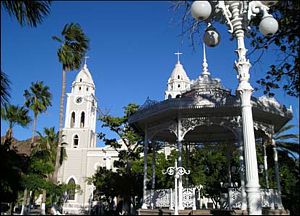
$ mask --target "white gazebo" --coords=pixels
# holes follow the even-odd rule
[[[191,145],[199,143],[224,142],[228,143],[231,147],[240,149],[240,170],[240,183],[241,187],[237,190],[233,190],[229,193],[232,197],[228,200],[228,207],[230,210],[233,206],[247,211],[247,200],[245,170],[246,172],[245,161],[248,160],[252,166],[257,166],[257,164],[251,164],[251,161],[257,161],[255,153],[244,150],[242,115],[241,101],[239,96],[231,93],[231,91],[223,86],[220,79],[213,78],[209,72],[204,49],[203,67],[201,75],[195,81],[191,81],[185,90],[176,90],[177,94],[170,94],[170,98],[166,95],[164,101],[154,101],[149,99],[142,105],[138,111],[129,118],[129,123],[139,131],[144,137],[144,178],[143,203],[142,210],[153,207],[172,207],[174,200],[174,192],[171,190],[158,191],[161,195],[150,194],[155,198],[149,196],[146,185],[149,180],[147,177],[147,156],[148,146],[150,142],[154,144],[158,141],[176,144],[179,155],[178,158],[178,167],[182,167],[182,145],[183,141]],[[281,202],[281,191],[278,167],[276,143],[272,141],[272,135],[285,125],[292,117],[292,110],[280,104],[273,98],[264,96],[257,98],[251,96],[251,101],[255,139],[263,140],[263,143],[272,143],[274,151],[275,170],[277,185],[272,201],[263,194],[263,189],[260,201],[261,206],[266,207],[283,209]],[[178,209],[195,208],[195,194],[189,195],[182,193],[195,193],[195,189],[189,192],[182,187],[182,175],[178,180],[178,202]],[[181,75],[183,77],[185,72],[178,58],[178,61],[172,74],[176,72],[179,83]],[[174,75],[173,80],[169,79],[168,83],[174,85],[166,91],[170,92],[174,86],[181,87],[176,81]],[[233,197],[239,197],[239,200],[232,200]],[[152,182],[155,182],[155,174],[152,178]],[[267,170],[267,164],[265,163],[264,169]],[[155,171],[155,162],[152,167]]]

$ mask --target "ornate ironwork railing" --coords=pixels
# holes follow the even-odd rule
[[[147,190],[146,200],[145,201],[146,205],[150,208],[153,206],[155,208],[170,208],[174,207],[175,201],[174,203],[175,196],[174,189],[162,189],[158,190]],[[228,188],[229,193],[224,193],[221,194],[220,208],[225,209],[229,209],[228,202],[228,194],[230,197],[229,201],[232,209],[241,209],[242,203],[241,188]],[[261,189],[261,193],[262,207],[274,209],[277,201],[277,197],[276,190],[272,189]],[[193,208],[197,206],[196,203],[198,198],[196,195],[196,188],[183,188],[183,208]]]
[[[159,189],[161,190],[150,191],[152,190],[147,190],[147,194],[145,202],[149,208],[150,207],[152,202],[154,208],[167,208],[174,207],[175,201],[174,203],[175,197],[175,191],[172,189]],[[183,207],[186,208],[192,208],[195,203],[195,192],[194,188],[183,188]]]

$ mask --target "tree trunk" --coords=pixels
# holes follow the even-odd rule
[[[34,113],[34,118],[32,131],[31,146],[31,152],[33,148],[35,143],[34,144],[35,140],[35,135],[37,120],[37,115],[38,114]]]
[[[6,133],[5,137],[5,141],[8,140],[12,139],[12,126],[10,125]]]
[[[43,189],[43,194],[41,206],[41,215],[45,215],[46,214],[46,210],[45,212],[46,209],[45,206],[46,208],[45,202],[46,204],[46,191],[47,190]]]
[[[26,204],[27,202],[27,198],[28,190],[26,189],[25,188],[23,197],[22,206],[21,213],[19,214],[24,215],[25,211]]]
[[[12,201],[10,204],[10,214],[13,215],[15,203],[15,201]]]
[[[61,151],[62,137],[63,120],[64,116],[64,99],[65,95],[66,77],[66,72],[63,68],[62,73],[62,88],[60,102],[60,106],[59,123],[59,139],[56,152],[56,157],[55,168],[53,176],[53,179],[52,179],[54,183],[57,183],[57,180],[58,170],[60,166]]]

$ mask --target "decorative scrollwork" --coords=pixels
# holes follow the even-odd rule
[[[168,167],[167,170],[163,170],[162,173],[162,174],[166,175],[164,174],[173,175],[174,175],[176,170],[176,168],[174,167]]]
[[[183,167],[177,167],[177,171],[178,175],[183,176],[181,175],[188,174],[186,175],[190,174],[190,170],[187,170]]]

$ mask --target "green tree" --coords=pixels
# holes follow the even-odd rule
[[[29,89],[24,91],[24,96],[26,100],[25,102],[25,106],[31,110],[33,111],[33,115],[34,115],[32,132],[31,147],[33,147],[34,143],[35,134],[37,122],[38,115],[41,113],[46,112],[47,108],[52,105],[51,100],[52,96],[49,90],[49,87],[44,85],[42,81],[38,81],[36,82],[31,84],[30,88]]]
[[[129,208],[131,204],[136,205],[132,200],[135,196],[141,197],[142,191],[142,173],[135,172],[135,161],[140,160],[140,154],[142,151],[142,147],[138,144],[141,142],[141,138],[129,124],[128,121],[128,117],[138,110],[138,106],[134,104],[128,104],[124,109],[124,116],[120,117],[116,117],[109,115],[100,116],[99,118],[102,122],[102,127],[106,127],[117,135],[120,141],[114,138],[107,138],[105,134],[101,133],[99,134],[99,138],[103,140],[105,144],[114,148],[118,153],[119,160],[114,162],[114,166],[117,168],[117,172],[107,171],[103,171],[103,169],[99,169],[93,177],[91,181],[95,183],[99,194],[105,194],[107,199],[111,204],[113,196],[120,195]],[[130,209],[126,210],[130,212]],[[107,182],[105,181],[111,179]]]
[[[41,214],[45,214],[46,190],[49,188],[53,187],[51,179],[51,174],[53,173],[55,165],[56,150],[58,142],[58,133],[55,132],[54,127],[50,128],[44,128],[44,136],[42,133],[38,132],[39,137],[33,149],[32,153],[30,157],[29,168],[28,174],[24,177],[24,184],[27,189],[39,191],[42,190],[43,194],[42,204],[41,209]],[[24,192],[24,196],[28,192]],[[26,200],[26,197],[23,198]]]
[[[62,64],[62,88],[60,100],[59,128],[59,144],[57,148],[55,169],[53,177],[53,181],[56,182],[57,180],[57,176],[58,170],[60,166],[61,150],[62,138],[62,133],[64,113],[64,102],[66,83],[66,71],[70,71],[74,70],[79,69],[83,58],[87,50],[89,45],[89,41],[84,32],[79,24],[74,23],[70,23],[65,25],[61,33],[61,37],[55,36],[52,37],[54,40],[60,43],[60,46],[57,52],[59,62]]]
[[[4,120],[8,122],[8,129],[6,133],[6,139],[11,140],[13,136],[13,128],[15,125],[19,125],[23,127],[26,127],[31,121],[31,119],[28,114],[28,110],[24,107],[22,107],[14,105],[9,104],[5,104],[4,107],[1,107],[1,118]]]
[[[6,74],[1,70],[1,86],[0,90],[1,102],[1,107],[5,105],[5,103],[8,103],[9,102],[10,94],[10,82]]]
[[[50,11],[51,0],[45,1],[23,0],[4,0],[0,2],[2,7],[3,8],[7,11],[10,16],[15,17],[21,26],[27,25],[35,27],[43,21],[44,17],[48,15]]]
[[[201,195],[202,196],[210,197],[215,204],[219,203],[221,198],[221,192],[222,190],[220,182],[228,183],[228,165],[229,161],[225,154],[226,150],[225,145],[218,143],[219,144],[210,144],[200,145],[196,146],[191,153],[190,166],[191,171],[190,178],[193,185],[197,186],[202,185],[203,187]]]

